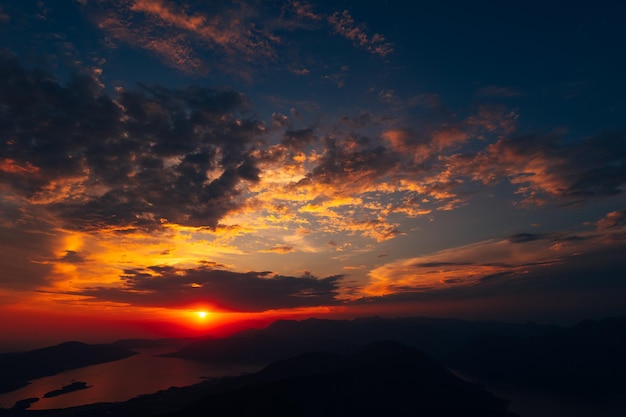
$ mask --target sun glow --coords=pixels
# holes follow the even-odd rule
[[[206,311],[197,311],[196,314],[200,319],[204,319],[208,317],[209,313]]]

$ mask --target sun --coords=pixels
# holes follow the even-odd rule
[[[206,311],[197,311],[196,314],[200,319],[205,319],[208,315],[209,313]]]

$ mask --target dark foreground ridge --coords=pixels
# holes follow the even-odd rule
[[[370,344],[348,355],[320,352],[309,353],[289,359],[273,362],[258,373],[209,381],[186,388],[173,389],[115,404],[97,404],[64,410],[5,412],[7,416],[137,416],[181,417],[186,416],[273,417],[288,416],[330,417],[369,416],[409,416],[432,417],[462,416],[473,417],[512,417],[516,415],[507,411],[508,401],[496,397],[479,386],[457,378],[438,362],[426,354],[397,342],[386,341]]]
[[[507,409],[508,401],[497,398],[480,387],[457,378],[432,358],[414,349],[396,342],[380,342],[366,346],[350,355],[341,355],[325,353],[311,353],[287,360],[275,362],[254,376],[247,379],[251,382],[242,386],[210,394],[178,412],[170,414],[167,417],[198,416],[325,416],[410,416],[435,417],[458,416],[479,417],[514,416]]]
[[[109,345],[94,345],[77,342],[67,342],[58,345],[26,352],[6,353],[0,354],[0,393],[15,390],[27,385],[30,380],[52,375],[69,370],[111,361],[124,359],[137,353],[125,348]]]

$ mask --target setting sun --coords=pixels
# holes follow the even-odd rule
[[[208,312],[206,311],[197,311],[196,314],[199,318],[203,319],[207,317],[208,316]]]

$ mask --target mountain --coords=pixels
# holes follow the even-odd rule
[[[577,395],[592,396],[623,394],[626,390],[626,316],[598,321],[588,320],[570,328],[561,328],[548,333],[529,337],[519,337],[505,336],[494,333],[484,334],[461,346],[447,360],[448,365],[473,375],[519,387],[531,388]]]
[[[290,320],[280,320],[263,329],[245,331],[226,338],[194,342],[164,356],[180,357],[189,359],[209,361],[250,362],[256,363],[272,361],[314,350],[324,350],[339,353],[348,352],[358,346],[378,340],[396,340],[417,348],[439,359],[444,359],[455,350],[457,346],[465,344],[482,334],[493,333],[509,337],[524,337],[544,334],[554,330],[557,326],[542,326],[534,324],[519,324],[484,321],[467,321],[451,319],[416,318],[402,318],[388,319],[376,317],[346,320],[309,319],[300,321]]]
[[[30,380],[59,373],[65,371],[82,367],[126,358],[137,353],[128,349],[110,345],[94,345],[77,342],[66,342],[58,345],[25,352],[4,353],[0,354],[0,393],[15,390],[27,385]]]
[[[463,416],[490,417],[515,415],[506,411],[508,402],[498,398],[478,386],[459,379],[432,358],[414,349],[396,342],[379,342],[364,347],[349,355],[326,353],[310,353],[286,360],[275,362],[256,374],[237,378],[179,411],[165,416],[169,417],[190,416],[323,416],[415,416],[430,417]]]

